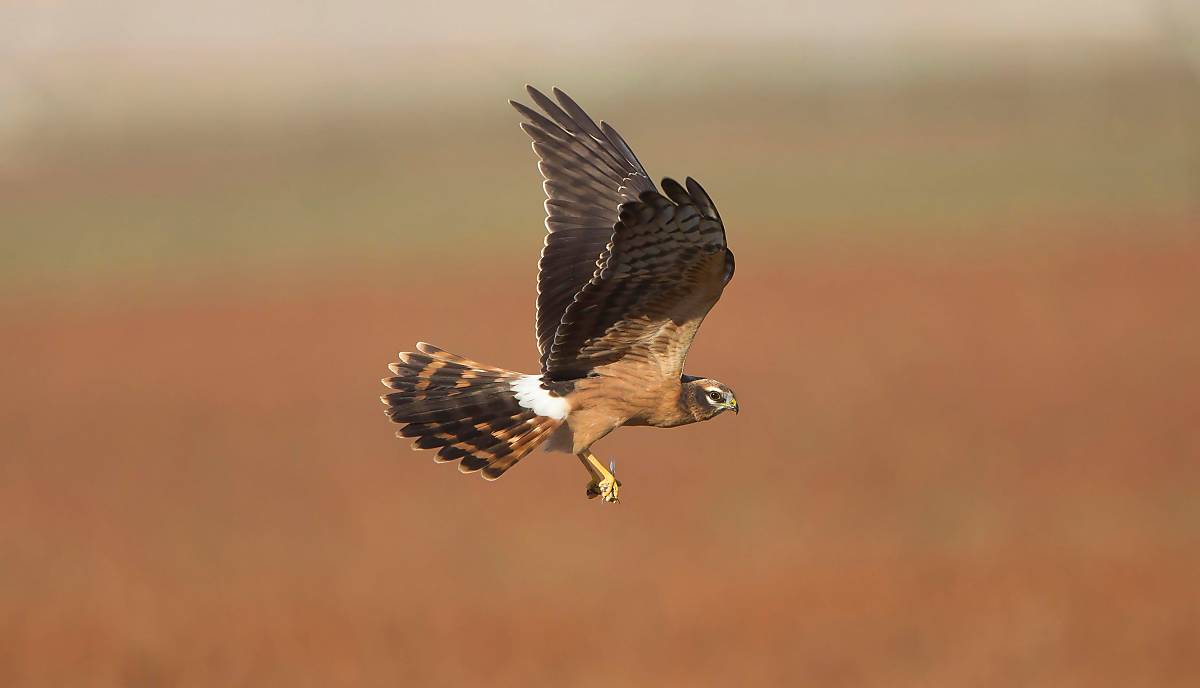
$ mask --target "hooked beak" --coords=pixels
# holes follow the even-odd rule
[[[729,401],[726,407],[734,411],[736,416],[739,412],[739,405],[737,400],[734,398]]]

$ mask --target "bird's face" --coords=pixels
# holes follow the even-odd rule
[[[705,420],[710,419],[728,410],[732,410],[736,415],[739,410],[738,402],[733,392],[729,387],[718,381],[706,378],[692,379],[685,383],[685,396],[688,401],[688,406],[697,420]]]

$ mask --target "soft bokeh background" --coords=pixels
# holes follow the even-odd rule
[[[575,685],[1194,686],[1200,683],[1200,15],[1189,0],[963,2],[549,3],[179,3],[110,1],[9,3],[0,7],[0,571],[0,684],[7,686]],[[533,371],[533,271],[542,233],[540,176],[508,104],[526,82],[563,86],[594,114],[617,124],[654,175],[697,176],[717,199],[739,260],[738,276],[702,331],[688,368],[732,384],[747,414],[675,431],[622,430],[597,446],[601,457],[620,459],[624,502],[616,508],[583,499],[585,476],[573,458],[535,453],[497,484],[463,476],[396,441],[376,399],[388,360],[420,338],[489,363]]]

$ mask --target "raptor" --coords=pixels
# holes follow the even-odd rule
[[[593,444],[620,426],[674,427],[704,421],[739,407],[732,389],[717,380],[683,374],[684,361],[700,325],[734,274],[734,263],[720,215],[708,193],[690,177],[682,184],[665,177],[658,189],[625,140],[607,122],[596,123],[575,101],[555,87],[552,99],[531,86],[526,89],[537,109],[510,100],[524,120],[520,127],[530,136],[544,179],[547,236],[539,263],[535,333],[542,370],[537,374],[522,374],[470,360],[422,342],[388,366],[394,375],[381,380],[391,391],[381,397],[390,420],[403,425],[397,435],[414,439],[414,448],[435,450],[437,462],[458,462],[460,471],[495,480],[537,447],[575,454],[589,474],[586,496],[618,503],[621,484],[615,477],[615,464],[606,465],[592,453]]]

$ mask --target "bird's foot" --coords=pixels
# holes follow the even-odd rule
[[[615,478],[615,462],[611,462],[609,471],[595,475],[589,483],[587,487],[586,495],[589,500],[601,496],[606,503],[619,503],[619,489],[623,483]]]
[[[619,503],[619,489],[621,485],[620,481],[614,478],[610,479],[594,479],[588,484],[586,495],[588,499],[593,499],[597,497],[602,497],[605,502],[614,503]]]

